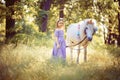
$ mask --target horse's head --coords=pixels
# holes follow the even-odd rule
[[[97,31],[97,27],[95,27],[96,25],[96,21],[95,20],[91,20],[91,19],[87,21],[85,29],[85,33],[87,37],[87,38],[90,42],[92,39],[93,34]]]

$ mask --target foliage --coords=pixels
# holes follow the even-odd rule
[[[10,41],[15,43],[20,42],[22,42],[27,44],[31,44],[29,43],[35,40],[35,34],[38,33],[38,26],[35,21],[36,17],[38,14],[37,15],[37,10],[39,10],[39,7],[38,9],[39,5],[38,7],[33,7],[38,5],[37,4],[38,0],[26,0],[28,1],[21,0],[21,2],[16,2],[14,6],[15,13],[14,18],[16,20],[16,24],[14,28],[14,31],[18,32],[17,33],[15,37],[14,35],[14,38]]]
[[[4,23],[3,22],[5,18],[6,14],[5,11],[6,13],[6,8],[4,4],[0,4],[0,23]]]
[[[5,12],[6,10],[8,14],[6,15],[10,15],[10,14],[9,9],[13,8],[15,12],[14,13],[13,18],[14,18],[16,22],[15,23],[15,27],[13,29],[17,34],[18,35],[26,34],[26,36],[30,35],[34,35],[35,32],[37,34],[41,27],[41,24],[43,24],[43,22],[41,22],[41,18],[45,16],[46,15],[48,15],[48,19],[47,34],[51,35],[51,32],[52,34],[54,30],[56,25],[56,21],[58,20],[60,7],[60,1],[62,0],[53,0],[51,6],[50,10],[46,11],[41,9],[40,8],[42,0],[19,0],[21,1],[16,1],[16,3],[12,6],[10,6],[7,10],[4,4],[0,4],[0,12],[4,12],[0,15],[2,16],[1,19],[2,21],[4,18]],[[114,2],[114,0],[79,0],[65,0],[63,1],[64,5],[64,18],[66,27],[66,29],[68,25],[72,23],[78,22],[86,18],[95,18],[99,23],[100,24],[102,23],[108,26],[107,28],[113,33],[114,33],[118,35],[118,21],[117,19],[119,10],[118,6],[119,8],[118,2]],[[19,37],[16,38],[19,39]]]
[[[118,24],[117,24],[117,15],[119,11],[119,9],[118,9],[118,3],[115,3],[113,0],[105,0],[104,2],[103,0],[100,0],[95,3],[96,6],[98,8],[97,11],[100,14],[99,17],[100,17],[100,21],[103,22],[104,24],[108,24],[111,25],[110,27],[113,26],[114,27],[117,26]],[[109,22],[109,20],[112,20]],[[115,26],[114,26],[115,23]],[[111,18],[112,18],[112,19]],[[112,24],[112,25],[111,25]]]
[[[5,37],[5,26],[4,28],[5,24],[5,19],[6,13],[6,9],[5,5],[0,3],[0,42],[3,42],[5,38],[4,35]]]
[[[112,20],[116,20],[116,16],[118,11],[119,11],[118,8],[118,4],[113,2],[114,1],[108,0],[104,0],[106,1],[101,0],[97,1],[99,0],[96,0],[96,2],[93,0],[88,0],[90,1],[86,0],[82,1],[83,0],[68,1],[66,0],[64,3],[64,7],[65,21],[67,26],[72,23],[75,23],[80,21],[86,18],[93,18],[97,20],[99,22],[105,22],[103,23],[105,24],[109,24],[109,22],[106,22],[109,20],[109,16],[113,17],[112,18],[114,17],[114,19]],[[52,4],[50,11],[50,22],[54,21],[54,22],[58,19],[59,11],[59,4],[58,6],[56,1],[55,3]],[[116,22],[115,24],[117,27],[117,23],[116,21],[111,21],[114,22]],[[104,17],[104,21],[103,20]],[[110,23],[112,24],[114,23]]]

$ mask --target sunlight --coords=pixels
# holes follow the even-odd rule
[[[2,3],[5,4],[5,0],[1,0]]]
[[[120,21],[120,17],[119,11],[120,13],[120,0],[0,0],[0,58],[0,80],[120,80],[120,49],[119,45],[120,35],[120,29],[119,25]],[[64,26],[58,24],[61,20],[63,17]],[[71,36],[68,42],[68,36]],[[56,53],[53,52],[54,48]],[[91,35],[95,33],[95,36]],[[97,31],[95,30],[97,26]],[[67,33],[72,33],[68,35]],[[73,51],[70,49],[73,48]],[[64,50],[63,52],[62,47]],[[69,32],[68,31],[71,28]]]
[[[101,68],[103,72],[111,66],[113,65],[114,56],[113,58],[112,54],[111,56],[107,50],[99,46],[97,45],[99,44],[93,44],[92,46],[96,45],[97,46],[101,48],[99,49],[96,47],[93,48],[89,47],[88,48],[88,62],[84,63],[83,60],[83,51],[81,51],[80,58],[80,64],[76,64],[76,58],[77,52],[78,51],[74,50],[74,55],[73,59],[74,61],[75,62],[71,63],[70,54],[69,48],[67,48],[67,63],[66,65],[62,65],[62,64],[58,62],[59,63],[55,63],[51,61],[50,61],[52,53],[52,47],[42,46],[43,47],[37,46],[31,47],[26,45],[20,44],[15,48],[12,48],[15,46],[12,44],[9,45],[3,46],[3,50],[0,52],[2,52],[0,58],[1,56],[2,62],[5,64],[1,66],[3,67],[7,65],[8,65],[7,68],[9,69],[8,73],[10,74],[7,74],[13,76],[11,77],[16,77],[16,74],[20,76],[16,78],[18,79],[16,80],[30,80],[28,79],[35,80],[48,80],[49,77],[49,80],[83,80],[87,80],[91,79],[91,74],[94,74],[94,76],[98,76],[102,77],[99,75],[104,74],[101,72]],[[93,80],[100,80],[95,78],[95,77],[92,77],[96,79]],[[6,71],[2,73],[7,73],[7,69]],[[86,79],[81,79],[84,77]],[[108,76],[107,73],[106,76]],[[7,46],[7,51],[6,49]],[[8,67],[11,66],[13,67]],[[57,77],[58,79],[55,78]],[[6,79],[9,80],[11,79]],[[45,41],[44,39],[43,41]],[[32,74],[32,78],[31,76]],[[6,75],[5,77],[7,77]],[[98,41],[98,38],[97,39]]]
[[[24,8],[27,9],[27,5],[24,5]]]
[[[34,18],[33,17],[28,15],[27,17],[26,15],[26,21],[27,19],[28,23],[30,23],[34,21]]]

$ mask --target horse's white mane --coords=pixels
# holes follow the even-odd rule
[[[86,23],[91,20],[93,21],[91,22],[95,25],[94,26],[98,25],[95,23],[97,23],[95,19],[84,19],[83,21]],[[81,22],[81,21],[80,20],[80,22]]]

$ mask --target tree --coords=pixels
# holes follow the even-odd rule
[[[14,7],[13,7],[15,2],[20,0],[6,0],[6,5],[7,9],[6,16],[6,41],[4,42],[8,43],[9,40],[15,36],[16,32],[14,30],[15,23],[15,19],[13,18],[14,14]]]
[[[59,18],[63,18],[64,16],[64,4],[65,4],[64,0],[60,0],[60,5],[59,3],[60,7],[59,10],[60,8],[59,14]]]
[[[52,0],[43,0],[40,4],[40,9],[45,10],[43,11],[48,11],[49,10],[51,6]],[[42,32],[46,32],[47,28],[48,16],[47,14],[43,14],[42,18],[41,19],[42,24],[41,25],[41,30]]]
[[[107,25],[107,27],[106,27],[108,30],[107,37],[105,39],[105,43],[110,44],[108,45],[115,44],[116,40],[117,42],[118,34],[118,29],[117,25],[118,27],[118,22],[117,18],[119,10],[118,8],[118,4],[113,1],[115,0],[96,0],[95,4],[96,4],[97,11],[96,11],[98,14],[99,19],[98,20],[103,24]]]

